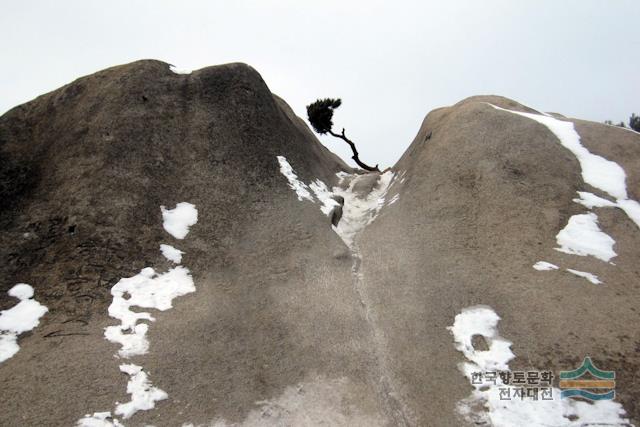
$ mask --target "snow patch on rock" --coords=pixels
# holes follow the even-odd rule
[[[597,285],[602,283],[597,276],[591,273],[576,270],[572,269],[565,269],[569,272],[575,275],[586,279],[593,284]]]
[[[131,418],[137,411],[154,409],[156,401],[167,399],[168,397],[167,393],[160,389],[152,386],[147,374],[143,371],[141,367],[133,364],[124,364],[120,366],[120,370],[131,377],[127,385],[127,393],[131,395],[131,401],[126,403],[116,405],[115,413],[121,416],[125,419]]]
[[[132,311],[131,307],[151,308],[163,311],[172,308],[172,299],[196,291],[189,269],[179,266],[159,275],[153,268],[147,267],[135,276],[121,279],[111,290],[113,300],[108,310],[110,316],[122,321],[120,325],[110,326],[105,329],[105,336],[108,341],[119,343],[122,347],[118,353],[121,357],[129,357],[146,353],[149,346],[146,336],[148,325],[144,323],[137,323],[142,320],[153,321],[155,320],[149,312],[140,312]]]
[[[173,65],[170,65],[170,71],[171,71],[176,74],[181,74],[183,75],[192,73],[192,70],[189,69],[179,68]]]
[[[613,248],[615,241],[608,235],[600,230],[598,226],[598,216],[594,213],[574,215],[569,219],[567,226],[558,233],[556,237],[559,248],[555,249],[561,252],[582,256],[590,255],[606,262],[617,255]]]
[[[579,198],[573,199],[574,202],[581,204],[587,208],[592,209],[595,207],[616,207],[617,204],[608,200],[595,195],[589,192],[578,191]]]
[[[198,211],[192,203],[182,202],[177,204],[174,209],[167,209],[163,206],[161,206],[161,210],[163,219],[163,226],[166,231],[177,239],[184,239],[189,232],[189,228],[197,223],[198,217]]]
[[[500,318],[490,307],[482,306],[465,308],[455,317],[454,325],[448,328],[453,335],[456,348],[463,353],[468,360],[459,366],[474,388],[471,395],[458,403],[458,411],[466,420],[475,425],[490,425],[494,427],[575,427],[589,425],[609,425],[624,426],[629,425],[629,421],[621,404],[610,400],[602,400],[589,403],[572,399],[562,399],[560,389],[552,388],[552,400],[514,399],[500,399],[500,389],[513,388],[513,386],[505,385],[498,375],[495,384],[488,382],[474,384],[472,377],[473,372],[494,371],[509,371],[508,364],[515,356],[510,348],[512,343],[498,336],[497,325]],[[472,339],[476,334],[484,337],[489,349],[484,351],[473,348]]]
[[[165,244],[161,244],[160,249],[164,257],[170,261],[176,264],[180,264],[182,260],[182,256],[184,252],[177,249],[170,245]]]
[[[0,363],[14,356],[19,350],[18,339],[18,335],[31,330],[38,326],[40,319],[49,309],[41,304],[33,298],[34,292],[33,288],[27,284],[21,283],[15,285],[8,291],[8,295],[19,300],[18,304],[7,310],[0,311]]]
[[[614,198],[615,202],[588,192],[578,191],[579,198],[572,200],[590,209],[606,207],[619,207],[640,229],[640,203],[628,198],[626,183],[626,173],[620,165],[603,157],[592,153],[582,145],[581,139],[572,122],[557,119],[547,115],[528,113],[505,109],[489,104],[495,109],[512,113],[534,120],[546,126],[558,139],[561,145],[573,153],[580,165],[582,178],[584,182]],[[557,236],[558,250],[566,253],[584,256],[591,255],[607,262],[617,254],[613,250],[614,240],[597,227],[597,216],[592,213],[571,216],[568,224]]]
[[[151,267],[144,268],[135,276],[121,279],[111,289],[113,300],[107,311],[110,316],[120,320],[120,324],[106,327],[104,334],[106,339],[121,345],[118,355],[125,358],[148,353],[149,343],[146,337],[149,325],[140,321],[156,321],[150,312],[130,310],[134,307],[152,309],[163,311],[170,309],[175,298],[196,291],[190,271],[182,266],[177,266],[163,273],[158,273]],[[167,393],[151,385],[147,375],[141,366],[130,364],[122,364],[119,369],[130,376],[126,391],[132,395],[131,402],[116,405],[115,414],[127,419],[139,411],[153,409],[157,401],[167,399]],[[164,229],[175,237],[182,239],[188,234],[189,227],[197,223],[197,211],[192,203],[177,203],[176,209],[168,210],[161,206]],[[123,425],[108,412],[97,412],[92,415],[88,414],[77,421],[77,426],[86,427],[119,427]],[[169,245],[161,244],[160,249],[164,256],[175,263],[180,263],[183,252]]]
[[[493,108],[504,111],[523,116],[536,121],[546,126],[559,140],[561,144],[575,155],[580,164],[582,175],[584,182],[592,186],[605,192],[615,198],[622,200],[627,199],[626,182],[625,184],[626,176],[625,171],[617,163],[608,160],[600,156],[592,154],[582,145],[579,134],[575,130],[573,123],[569,121],[564,121],[548,116],[504,109],[491,104]]]
[[[557,270],[559,267],[551,263],[544,261],[537,261],[533,266],[534,270],[542,271]]]
[[[118,420],[113,418],[110,412],[96,412],[92,414],[86,414],[86,416],[77,421],[76,426],[79,427],[125,427]]]

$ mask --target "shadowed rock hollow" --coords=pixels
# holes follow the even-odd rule
[[[36,300],[50,309],[35,329],[19,336],[20,351],[0,365],[3,389],[0,413],[1,425],[72,425],[87,413],[114,410],[114,402],[127,402],[127,376],[117,368],[124,362],[143,366],[154,386],[166,391],[169,397],[121,422],[127,425],[207,425],[212,422],[249,425],[461,425],[474,422],[461,416],[456,407],[472,390],[457,366],[467,359],[456,349],[450,327],[463,308],[488,305],[500,316],[499,334],[512,343],[511,370],[572,370],[589,354],[600,368],[617,371],[617,396],[632,422],[640,417],[635,401],[640,394],[634,375],[640,365],[638,323],[640,229],[620,208],[588,208],[573,201],[579,190],[607,197],[602,191],[584,183],[577,158],[540,122],[492,107],[534,113],[538,112],[502,97],[475,97],[429,113],[415,139],[389,176],[335,176],[355,172],[320,144],[304,122],[268,88],[256,71],[244,64],[229,64],[178,75],[160,61],[140,61],[95,73],[7,112],[0,121],[0,309],[9,309],[18,302],[6,293],[16,282],[33,285]],[[175,299],[171,311],[152,310],[148,353],[127,359],[114,358],[119,346],[104,339],[104,328],[118,322],[108,314],[112,288],[121,278],[134,276],[145,266],[164,272],[172,266],[158,248],[167,243],[185,252],[182,262],[192,273],[196,291]],[[571,119],[587,150],[617,163],[625,170],[628,199],[640,200],[640,136],[632,131]],[[573,215],[596,212],[600,228],[615,240],[613,263],[556,251],[556,236]],[[344,200],[344,215],[336,235],[327,216],[319,209],[322,196],[310,184],[309,199],[296,195],[283,174],[277,156],[284,156],[302,184],[319,179]],[[172,208],[182,201],[194,204],[199,218],[183,241],[165,232],[160,206]],[[598,286],[568,272],[567,268],[593,273],[605,283]],[[354,225],[355,243],[348,247],[340,238],[346,225]],[[556,271],[536,271],[531,265],[543,260],[560,266]]]

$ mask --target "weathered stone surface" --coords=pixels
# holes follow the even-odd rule
[[[596,208],[601,227],[616,240],[614,264],[554,251],[555,237],[571,216],[587,210],[572,201],[578,189],[603,194],[583,183],[577,160],[544,125],[491,107],[487,102],[513,110],[534,111],[503,97],[476,97],[430,112],[406,153],[393,169],[397,175],[379,215],[356,239],[356,247],[346,248],[317,204],[298,199],[279,170],[277,155],[285,156],[304,183],[320,179],[330,186],[338,184],[337,171],[353,171],[324,147],[284,101],[272,94],[257,72],[245,64],[221,65],[179,76],[160,61],[141,61],[100,71],[15,108],[0,117],[0,305],[3,310],[17,303],[5,292],[19,281],[33,285],[38,300],[50,309],[36,329],[20,336],[21,351],[0,365],[0,425],[71,425],[88,412],[113,411],[115,401],[125,402],[127,377],[117,369],[123,361],[142,365],[154,384],[170,395],[153,410],[137,413],[126,425],[196,425],[213,422],[294,425],[327,423],[331,425],[462,425],[454,406],[472,390],[457,367],[464,359],[447,328],[463,307],[488,304],[501,316],[500,334],[514,343],[512,369],[562,370],[575,368],[587,354],[602,368],[617,371],[617,396],[636,424],[640,418],[636,372],[640,366],[638,323],[640,229],[618,209]],[[171,267],[158,250],[162,242],[186,252],[182,262],[192,271],[197,291],[175,300],[172,310],[152,313],[149,354],[126,360],[113,358],[119,347],[103,339],[103,327],[118,323],[107,315],[111,288],[120,278],[132,276],[148,265],[161,271]],[[626,170],[629,197],[640,200],[640,137],[634,132],[572,119],[587,149],[619,163]],[[161,204],[171,208],[181,201],[195,204],[199,219],[185,240],[176,240],[162,229]],[[564,271],[538,272],[531,267],[539,260],[596,274],[606,283],[598,287]],[[377,173],[353,180],[352,194],[363,198],[377,186]]]
[[[157,320],[150,327],[150,353],[130,360],[149,370],[154,385],[168,392],[170,397],[153,411],[137,413],[129,424],[180,425],[184,422],[205,423],[219,417],[230,422],[243,420],[259,401],[286,396],[302,383],[314,391],[319,411],[346,411],[346,417],[386,419],[368,367],[372,359],[362,310],[352,287],[350,258],[332,256],[345,248],[316,204],[299,202],[278,169],[277,155],[285,155],[303,181],[319,178],[333,185],[336,171],[351,170],[321,145],[284,102],[273,96],[256,71],[243,63],[211,67],[186,75],[175,75],[164,62],[141,61],[96,73],[12,110],[0,118],[0,150],[3,199],[0,240],[0,304],[3,309],[16,304],[5,292],[18,281],[33,285],[37,300],[51,309],[37,329],[20,337],[21,351],[0,366],[3,389],[0,416],[1,425],[71,425],[86,413],[113,410],[114,401],[127,402],[126,376],[118,371],[117,346],[104,340],[103,327],[118,323],[107,315],[111,287],[122,277],[130,277],[147,265],[161,270],[169,266],[158,250],[161,243],[169,243],[186,252],[182,263],[193,271],[197,291],[175,301],[173,310],[153,313]],[[199,220],[185,240],[175,240],[162,229],[161,205],[172,207],[183,200],[197,205]]]
[[[634,379],[640,366],[638,322],[640,230],[620,209],[596,208],[601,228],[616,240],[614,266],[594,258],[569,255],[555,251],[557,234],[566,224],[570,216],[588,210],[573,201],[578,190],[604,194],[582,182],[578,161],[544,125],[520,116],[492,108],[487,102],[508,109],[527,112],[533,111],[504,97],[469,97],[454,106],[433,111],[426,118],[416,138],[394,169],[407,178],[393,187],[388,196],[399,193],[399,201],[383,209],[378,218],[360,235],[365,285],[378,316],[378,325],[387,339],[386,351],[401,394],[414,413],[418,425],[430,425],[430,420],[440,420],[437,425],[460,425],[453,417],[456,403],[470,393],[470,387],[456,365],[466,360],[453,346],[451,333],[446,329],[463,308],[481,304],[490,305],[502,319],[499,325],[501,335],[513,342],[514,359],[511,369],[570,370],[580,365],[583,357],[589,354],[598,365],[617,372],[617,398],[633,419],[638,420],[640,388]],[[626,170],[629,198],[640,199],[640,134],[595,123],[573,120],[585,148],[619,164]],[[596,286],[565,271],[538,272],[531,265],[541,260],[598,275],[605,284]]]

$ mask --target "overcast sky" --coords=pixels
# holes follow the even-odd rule
[[[498,94],[512,98],[534,108],[597,121],[608,119],[627,122],[631,112],[640,113],[640,0],[564,0],[372,1],[156,1],[24,1],[3,1],[0,17],[0,38],[2,42],[0,76],[0,113],[80,77],[107,67],[144,58],[158,59],[189,69],[236,61],[247,62],[259,71],[273,92],[284,98],[298,114],[306,119],[305,105],[321,97],[340,97],[343,101],[333,122],[358,144],[363,161],[390,167],[401,155],[415,135],[424,116],[433,108],[449,105],[471,95]],[[347,160],[350,156],[346,143],[322,136],[322,142]]]

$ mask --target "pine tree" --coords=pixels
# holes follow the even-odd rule
[[[341,105],[341,99],[324,98],[326,99],[319,99],[306,107],[307,109],[308,119],[314,130],[320,134],[324,134],[328,133],[333,136],[343,140],[351,147],[353,154],[352,159],[363,169],[369,171],[375,171],[380,172],[377,164],[375,167],[368,166],[359,159],[359,155],[353,142],[346,137],[344,127],[340,135],[332,131],[333,122],[332,121],[334,110]]]
[[[635,131],[640,133],[640,116],[638,116],[634,113],[633,112],[629,120],[629,127]]]

